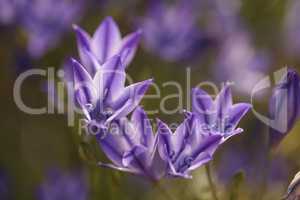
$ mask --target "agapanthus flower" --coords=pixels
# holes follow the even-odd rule
[[[300,78],[297,72],[292,69],[288,69],[274,89],[272,95],[269,105],[271,118],[270,139],[270,144],[274,146],[280,143],[280,142],[288,133],[293,127],[299,118],[300,110]]]
[[[104,127],[114,120],[120,119],[128,115],[140,102],[143,96],[152,82],[152,79],[147,80],[126,86],[125,85],[126,75],[120,54],[109,59],[101,65],[92,54],[88,54],[93,62],[93,65],[96,71],[95,75],[91,76],[86,69],[79,62],[74,59],[70,60],[72,61],[74,80],[74,94],[76,102],[80,107],[85,115],[90,130]],[[94,134],[98,134],[97,130]]]
[[[212,132],[208,133],[203,132],[200,126],[201,124],[198,118],[192,114],[185,119],[183,123],[179,125],[174,134],[166,124],[159,120],[158,123],[158,127],[159,143],[158,148],[161,158],[168,163],[168,175],[176,177],[189,178],[193,178],[190,174],[192,171],[203,165],[211,160],[214,152],[215,152],[222,140],[222,135],[217,135]]]
[[[113,164],[107,164],[100,162],[99,165],[143,176],[153,181],[156,181],[165,175],[165,164],[160,158],[156,150],[157,146],[157,135],[154,136],[151,124],[144,110],[140,107],[137,107],[133,113],[130,120],[125,118],[115,121],[106,132],[96,135],[97,140],[106,156],[111,160]]]
[[[72,1],[66,0],[45,0],[41,1],[35,0],[26,0],[21,9],[22,14],[19,20],[28,37],[28,50],[32,57],[40,57],[45,54],[46,51],[56,46],[58,43],[63,33],[68,30],[72,23],[73,23],[79,19],[81,15],[83,4],[81,0]]]
[[[96,58],[100,64],[102,64],[109,59],[116,55],[120,55],[124,68],[130,63],[133,58],[137,48],[140,38],[141,34],[141,30],[137,30],[137,31],[127,35],[122,39],[120,31],[115,21],[111,17],[107,17],[99,26],[92,37],[85,31],[76,25],[74,25],[74,30],[76,31],[78,48],[80,57],[82,63],[86,68],[89,73],[94,74],[95,72],[89,59],[87,53],[92,53]]]
[[[239,122],[242,118],[249,110],[252,107],[251,104],[245,103],[241,103],[233,104],[231,91],[230,87],[227,83],[222,89],[215,99],[213,100],[210,95],[203,90],[199,88],[194,88],[192,94],[192,111],[199,119],[201,124],[201,128],[203,132],[214,133],[222,136],[224,141],[233,136],[242,132],[244,132],[242,128],[237,127]]]
[[[82,172],[78,171],[68,174],[62,174],[64,173],[58,170],[52,170],[47,174],[46,179],[39,187],[37,192],[37,196],[38,200],[87,200],[88,198],[88,187],[86,178]]]
[[[246,95],[250,95],[252,90],[255,86],[257,82],[264,78],[267,70],[268,69],[269,59],[268,55],[263,51],[255,49],[251,43],[251,39],[247,33],[242,31],[243,32],[235,32],[231,34],[231,36],[224,40],[218,56],[215,70],[216,78],[221,81],[227,81],[229,80],[233,82],[233,88],[238,92]],[[247,74],[247,76],[243,76],[240,74]]]
[[[150,51],[164,59],[170,61],[180,61],[190,59],[197,55],[210,44],[210,40],[205,33],[199,30],[197,26],[197,20],[195,11],[193,7],[189,2],[181,1],[174,5],[169,5],[161,1],[157,1],[152,6],[145,17],[141,21],[141,25],[144,31],[144,46]]]

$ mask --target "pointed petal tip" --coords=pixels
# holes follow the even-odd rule
[[[69,60],[71,63],[71,65],[72,63],[74,67],[74,64],[79,64],[79,63],[75,58],[71,57],[70,56]]]
[[[77,31],[79,28],[80,27],[76,24],[72,24],[72,27],[74,31]]]
[[[164,122],[158,118],[156,118],[157,127],[164,126]]]
[[[104,18],[101,24],[106,23],[116,24],[116,23],[113,17],[112,16],[108,16]]]
[[[142,35],[143,33],[143,29],[139,28],[139,30],[138,28],[136,32],[138,35]]]

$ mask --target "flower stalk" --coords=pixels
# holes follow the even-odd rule
[[[211,193],[214,200],[219,200],[217,194],[216,187],[213,181],[211,173],[211,168],[209,164],[208,163],[205,167],[206,171],[206,173],[210,189],[211,189]]]

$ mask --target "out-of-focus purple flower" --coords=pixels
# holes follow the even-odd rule
[[[142,27],[144,31],[144,46],[150,51],[168,61],[180,61],[192,58],[200,53],[205,48],[209,45],[211,41],[204,32],[200,31],[197,26],[197,21],[195,11],[192,5],[185,1],[181,1],[172,6],[160,1],[154,4],[150,9],[147,14],[142,20]]]
[[[238,30],[242,28],[242,25],[240,17],[241,4],[241,0],[213,0],[211,1],[207,1],[204,5],[200,6],[204,8],[201,9],[207,9],[202,11],[203,12],[208,12],[208,15],[207,20],[209,32],[216,37],[221,41],[222,41],[227,38],[232,34],[233,34]]]
[[[299,55],[300,49],[300,41],[299,37],[300,33],[300,23],[299,19],[300,5],[300,1],[296,0],[290,0],[287,7],[285,21],[284,26],[284,32],[283,37],[284,35],[284,40],[286,43],[286,49],[288,53],[295,56]]]
[[[188,118],[185,119],[183,123],[179,125],[174,134],[164,122],[158,121],[158,129],[159,141],[158,148],[160,155],[168,164],[168,175],[176,177],[189,178],[193,177],[189,174],[194,170],[208,162],[212,159],[213,154],[220,144],[222,139],[222,135],[216,135],[213,133],[209,133],[209,134],[202,132],[199,121],[192,113]]]
[[[255,187],[257,186],[259,182],[263,181],[262,178],[264,175],[264,173],[267,173],[266,177],[269,188],[272,189],[279,187],[283,181],[285,181],[288,176],[287,162],[284,158],[280,156],[276,156],[268,166],[270,167],[267,172],[263,169],[266,165],[267,160],[265,152],[259,145],[255,144],[255,148],[258,150],[249,149],[251,148],[245,150],[236,148],[234,147],[224,152],[219,163],[223,163],[217,167],[217,171],[218,177],[221,182],[228,185],[236,173],[241,172],[245,174],[245,178],[246,183]],[[250,152],[254,150],[256,152]]]
[[[9,200],[10,199],[9,188],[9,183],[7,175],[2,171],[0,173],[0,199],[7,200],[5,199]]]
[[[71,174],[64,174],[60,171],[56,170],[51,170],[47,175],[46,180],[42,183],[38,189],[37,194],[38,199],[41,200],[87,200],[88,198],[88,187],[86,178],[83,173],[79,171],[80,172],[77,171]]]
[[[92,134],[97,134],[102,131],[102,129],[114,120],[127,116],[139,103],[152,82],[152,79],[147,80],[130,85],[125,87],[126,74],[121,60],[121,56],[117,55],[109,59],[101,65],[99,63],[95,57],[91,54],[87,54],[92,59],[96,74],[92,77],[85,68],[78,62],[74,59],[72,59],[74,82],[74,94],[76,102],[84,112],[90,130],[96,129],[97,131]]]
[[[141,30],[132,33],[122,38],[118,27],[112,17],[107,17],[99,26],[96,31],[92,37],[85,31],[78,26],[74,25],[74,30],[76,31],[78,48],[81,61],[87,70],[90,74],[94,74],[95,72],[89,59],[87,53],[91,53],[95,55],[96,59],[102,64],[109,59],[116,55],[120,55],[124,68],[130,63],[133,58],[137,48],[141,35]]]
[[[79,19],[81,15],[83,4],[81,0],[72,1],[66,0],[45,0],[41,1],[37,0],[27,0],[22,7],[22,12],[20,21],[21,25],[24,29],[27,34],[28,38],[28,50],[32,57],[40,57],[45,54],[45,52],[57,45],[63,33],[69,29],[72,23],[73,23]]]
[[[230,81],[234,82],[233,87],[236,91],[246,95],[250,95],[252,90],[258,81],[265,77],[265,73],[268,67],[269,59],[266,53],[262,51],[257,51],[252,45],[247,33],[243,32],[236,32],[226,39],[223,44],[217,60],[215,71],[216,77],[218,80],[225,81]],[[243,76],[244,73],[247,76]]]
[[[214,101],[211,96],[201,89],[197,88],[194,88],[192,94],[192,111],[199,119],[201,124],[201,128],[204,133],[206,132],[221,135],[223,139],[223,142],[229,138],[244,131],[236,126],[242,118],[249,110],[252,107],[251,104],[245,103],[241,103],[233,104],[232,99],[231,90],[229,85],[225,85],[215,99]]]
[[[294,126],[296,122],[299,118],[300,110],[300,78],[297,72],[292,69],[288,69],[280,81],[274,89],[269,105],[271,118],[270,139],[270,144],[273,146],[277,146],[280,142]]]
[[[19,4],[20,0],[0,0],[0,23],[5,25],[14,23],[18,14],[18,2]]]
[[[154,136],[150,121],[146,115],[145,111],[142,108],[138,107],[133,113],[130,121],[125,118],[115,121],[105,135],[98,134],[96,137],[102,149],[106,155],[114,164],[109,164],[99,163],[100,166],[107,167],[144,176],[153,181],[160,179],[165,173],[166,164],[161,159],[156,150],[157,146],[157,136],[159,135]]]

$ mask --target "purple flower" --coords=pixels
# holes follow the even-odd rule
[[[159,135],[154,136],[150,121],[142,108],[138,107],[133,113],[130,121],[126,118],[114,121],[116,123],[111,124],[110,128],[105,135],[98,134],[96,137],[103,151],[106,155],[114,164],[109,164],[99,163],[100,166],[107,167],[139,175],[144,176],[153,181],[156,181],[165,175],[165,165],[157,153],[156,149],[157,147],[157,136]]]
[[[141,34],[141,30],[139,30],[126,36],[122,39],[119,29],[117,25],[111,17],[107,17],[99,26],[96,31],[92,37],[86,32],[78,26],[74,25],[74,30],[76,31],[78,48],[81,61],[86,68],[89,73],[94,74],[95,72],[89,59],[86,52],[92,53],[96,58],[100,64],[102,64],[109,59],[116,55],[121,55],[121,59],[125,68],[130,62],[133,58],[139,42]]]
[[[144,41],[146,49],[155,54],[166,60],[171,61],[179,61],[186,60],[192,58],[197,55],[200,51],[207,47],[211,40],[203,33],[197,28],[197,22],[195,13],[193,9],[192,5],[187,2],[179,2],[172,6],[170,6],[160,1],[154,4],[148,12],[148,13],[142,20],[142,26],[145,33],[145,41]]]
[[[297,72],[292,69],[288,69],[286,73],[285,73],[280,81],[274,89],[270,101],[270,111],[272,122],[271,120],[270,137],[270,144],[273,146],[277,146],[280,142],[287,134],[293,127],[299,118],[300,106],[300,78]]]
[[[214,133],[222,136],[224,141],[233,136],[242,132],[243,132],[243,129],[237,127],[238,123],[251,107],[251,105],[247,103],[241,103],[233,104],[232,99],[231,90],[229,85],[225,85],[214,101],[211,96],[201,89],[198,88],[194,88],[192,94],[192,112],[198,117],[201,124],[201,128],[203,132]]]
[[[91,76],[85,68],[73,58],[72,61],[74,80],[74,94],[76,102],[83,111],[87,120],[90,134],[96,134],[104,127],[114,120],[120,119],[128,115],[130,112],[134,110],[141,100],[143,96],[152,82],[152,79],[125,86],[126,74],[121,60],[121,56],[117,55],[109,59],[101,65],[99,64],[97,60],[92,54],[88,53],[89,57],[93,62],[93,66],[96,72],[94,76]],[[96,132],[91,131],[96,128]]]
[[[256,84],[259,81],[265,77],[265,73],[268,67],[269,61],[268,55],[262,51],[258,51],[252,46],[251,41],[247,33],[243,32],[233,32],[224,42],[221,48],[221,50],[218,56],[216,65],[215,72],[217,79],[223,81],[233,81],[233,88],[237,91],[243,94],[249,95]],[[240,74],[247,74],[247,76],[243,76]]]
[[[77,172],[70,174],[64,174],[60,171],[56,170],[51,170],[47,175],[46,180],[42,183],[38,189],[38,191],[37,195],[39,200],[87,200],[88,198],[88,189],[87,182],[86,178],[82,172]]]
[[[179,125],[174,134],[164,122],[158,121],[158,127],[159,143],[158,148],[160,155],[168,164],[168,173],[170,176],[186,178],[193,178],[190,174],[192,171],[203,165],[211,160],[213,154],[220,144],[222,139],[222,135],[216,135],[213,133],[208,134],[203,132],[200,127],[199,119],[192,114]]]
[[[40,57],[46,53],[50,49],[55,47],[58,43],[60,39],[62,34],[68,30],[72,23],[79,19],[81,15],[82,4],[81,0],[72,1],[64,0],[45,0],[41,1],[31,0],[27,0],[22,6],[20,20],[21,25],[24,29],[28,36],[28,50],[32,57]]]

